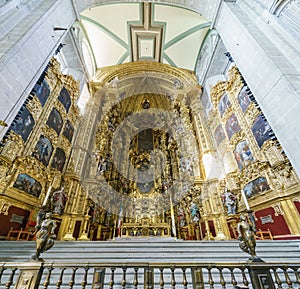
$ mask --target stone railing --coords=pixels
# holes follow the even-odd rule
[[[156,288],[163,289],[188,288],[199,289],[210,288],[208,289],[245,288],[266,289],[289,288],[287,289],[299,288],[300,284],[300,264],[264,263],[265,262],[229,263],[211,263],[200,264],[176,263],[172,264],[158,263],[126,263],[122,264],[110,263],[91,263],[87,262],[81,264],[75,263],[53,262],[49,263],[45,262],[38,262],[16,263],[0,263],[0,288],[11,289],[35,289],[39,288],[48,289],[52,288],[59,289],[83,289],[87,288],[96,289],[108,288],[109,289],[149,289]]]

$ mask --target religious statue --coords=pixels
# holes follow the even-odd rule
[[[230,192],[231,191],[226,190],[221,196],[223,205],[225,205],[227,208],[227,213],[228,215],[232,214],[236,214],[237,198],[235,195]]]
[[[34,260],[39,260],[43,260],[39,258],[40,254],[50,249],[54,244],[54,238],[56,238],[56,236],[54,233],[56,227],[56,223],[52,218],[52,213],[49,212],[45,214],[45,218],[44,219],[41,223],[38,229],[37,227],[36,240],[36,250],[35,254],[30,257]]]
[[[199,221],[200,219],[200,214],[199,209],[195,203],[193,202],[192,201],[190,208],[191,218],[193,223],[195,223]]]
[[[238,236],[238,240],[240,241],[239,245],[242,250],[243,251],[251,255],[251,259],[256,259],[256,254],[255,250],[256,244],[255,233],[255,229],[252,223],[248,222],[245,215],[241,215],[240,217],[240,221],[237,225]]]
[[[182,207],[178,207],[178,216],[179,226],[182,227],[186,225],[185,213],[183,208]]]
[[[64,187],[61,188],[61,189],[53,193],[51,200],[51,201],[53,208],[52,212],[55,214],[61,215],[63,212],[66,202],[68,198],[64,191]]]

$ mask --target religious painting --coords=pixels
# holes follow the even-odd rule
[[[67,113],[69,109],[71,104],[71,100],[70,95],[66,88],[64,87],[63,87],[60,93],[58,98],[61,103],[62,103],[65,108],[65,109]]]
[[[214,136],[218,147],[220,144],[225,138],[226,137],[222,126],[221,124],[215,129]]]
[[[236,116],[235,114],[232,114],[227,121],[225,125],[226,132],[229,139],[230,140],[232,136],[236,133],[241,130],[241,129]]]
[[[262,118],[262,115],[259,115],[254,122],[252,128],[252,132],[254,136],[259,147],[261,147],[266,140],[270,139],[269,133],[271,132],[271,128],[267,121]]]
[[[34,86],[33,91],[34,95],[36,95],[40,102],[42,106],[44,106],[50,94],[50,88],[45,78],[41,84],[38,84],[38,83]]]
[[[240,92],[238,96],[238,101],[241,108],[243,112],[245,112],[250,104],[251,102],[251,101],[246,90],[247,88],[247,86],[244,86]]]
[[[39,197],[40,193],[41,193],[42,187],[40,183],[28,175],[26,174],[19,174],[13,186],[13,187],[23,191],[27,193],[36,197]]]
[[[251,198],[251,197],[263,192],[270,190],[267,180],[265,177],[260,177],[250,182],[246,185],[245,185],[244,189],[243,189],[247,198]]]
[[[71,143],[72,141],[73,135],[74,133],[74,129],[70,121],[68,119],[67,121],[64,128],[63,134]]]
[[[50,163],[49,162],[53,149],[53,147],[49,139],[46,137],[42,135],[41,135],[39,140],[36,145],[33,153],[31,154],[46,166]]]
[[[11,128],[13,131],[21,136],[24,142],[26,142],[35,124],[35,122],[32,115],[25,106],[24,109],[19,117],[17,117],[11,126]]]
[[[223,117],[223,116],[225,112],[231,105],[231,104],[227,95],[228,94],[224,94],[221,98],[218,104],[218,109],[221,117]]]
[[[65,158],[66,160],[65,154],[63,150],[59,148],[57,148],[53,159],[51,165],[54,168],[60,171],[62,171],[63,167],[65,163]]]
[[[47,125],[55,130],[58,136],[62,128],[63,123],[62,118],[59,112],[54,108],[51,112],[48,119],[46,123]]]
[[[243,140],[237,144],[235,149],[234,154],[236,160],[239,168],[241,170],[252,162],[254,159],[248,144],[247,140]]]

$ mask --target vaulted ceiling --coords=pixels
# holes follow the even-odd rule
[[[93,66],[97,69],[104,67],[116,65],[134,61],[152,61],[164,63],[176,67],[194,71],[197,59],[201,45],[210,27],[210,22],[197,13],[178,7],[153,3],[124,3],[118,4],[101,5],[87,10],[81,13],[81,28],[85,35],[83,46],[83,51],[86,63],[93,62]],[[84,50],[84,45],[89,48]]]

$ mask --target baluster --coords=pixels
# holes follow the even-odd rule
[[[283,269],[285,277],[286,282],[288,286],[288,289],[293,289],[292,282],[289,276],[287,271],[288,269],[288,267],[284,267]]]
[[[187,289],[188,281],[187,283],[186,272],[186,268],[182,268],[183,274],[183,281],[182,282],[184,289]]]
[[[85,271],[82,283],[81,282],[82,288],[82,289],[86,289],[85,288],[87,284],[87,279],[88,271],[90,268],[89,267],[85,267],[84,269]]]
[[[50,283],[50,280],[51,274],[54,268],[53,269],[52,264],[50,268],[48,268],[48,273],[46,278],[43,284],[44,288],[45,289],[47,289]]]
[[[160,289],[164,289],[164,279],[163,272],[164,268],[159,268],[160,272],[160,280],[159,285],[160,283]]]
[[[17,269],[18,268],[14,268],[13,270],[12,268],[12,271],[8,281],[5,285],[5,289],[9,289],[13,282],[13,277],[14,279],[15,272]]]
[[[210,289],[214,289],[214,283],[211,272],[211,268],[209,265],[208,270],[208,274],[209,278],[208,282],[209,280]]]
[[[76,272],[78,268],[73,268],[72,270],[73,272],[72,273],[71,280],[69,282],[69,289],[72,289],[75,283],[75,278]]]
[[[273,268],[274,275],[275,279],[276,284],[277,282],[278,288],[278,289],[282,289],[282,281],[280,279],[276,270],[276,268]]]
[[[293,269],[293,270],[295,274],[296,280],[297,285],[298,283],[298,289],[300,289],[300,275],[298,271],[297,272],[298,268],[296,267],[294,268]]]
[[[247,288],[249,284],[249,283],[246,277],[245,270],[245,268],[243,268],[241,269],[242,273],[243,283]]]
[[[111,268],[111,278],[109,283],[110,289],[113,289],[114,283],[114,272],[116,268]]]
[[[231,277],[231,283],[235,289],[236,284],[237,286],[237,281],[236,281],[234,273],[234,269],[232,269],[234,268],[230,269]]]
[[[4,266],[2,266],[0,272],[0,284],[1,282],[1,281],[3,273],[6,269],[5,270]]]
[[[222,287],[222,289],[226,289],[226,283],[222,272],[222,268],[218,268],[220,277],[220,283]]]
[[[138,268],[134,268],[135,273],[134,274],[134,282],[133,280],[134,289],[137,289],[138,285]]]
[[[59,278],[56,284],[56,289],[60,289],[61,285],[62,285],[63,275],[66,268],[62,268],[62,270],[61,270]]]
[[[127,267],[125,266],[124,265],[122,269],[123,271],[123,276],[121,284],[122,285],[122,289],[125,289],[126,283],[126,273]]]
[[[175,289],[176,284],[174,270],[175,272],[175,268],[173,266],[171,269],[172,274],[171,277],[172,275],[171,279],[171,283],[172,289]]]

